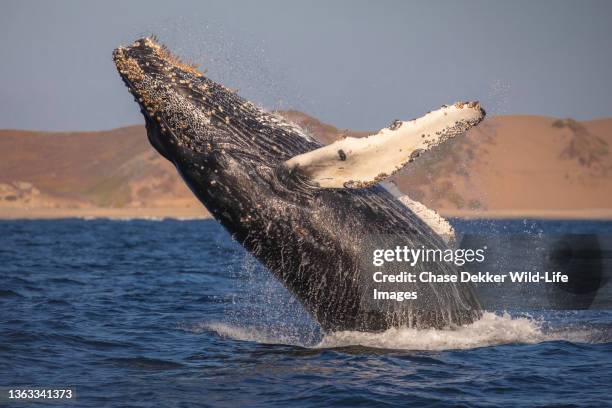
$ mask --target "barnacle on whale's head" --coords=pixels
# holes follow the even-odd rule
[[[203,76],[197,69],[196,65],[186,63],[172,53],[163,45],[157,42],[156,37],[148,37],[137,40],[129,47],[119,47],[113,51],[113,59],[120,75],[143,109],[143,113],[150,115],[160,111],[164,100],[156,97],[157,91],[163,92],[163,88],[168,88],[168,84],[181,85],[193,87],[192,81]]]
[[[212,95],[212,82],[203,76],[197,69],[195,65],[186,63],[174,55],[153,37],[147,37],[135,41],[132,45],[119,47],[113,51],[113,59],[119,74],[139,105],[144,118],[150,143],[166,158],[174,155],[168,151],[182,148],[203,153],[210,140],[206,140],[217,125],[211,123],[216,112],[211,105],[221,95]],[[224,117],[220,119],[226,126],[228,121]]]
[[[124,47],[122,46],[114,50],[113,54],[113,58],[121,74],[126,74],[130,74],[129,68],[134,62],[139,63],[156,62],[162,66],[157,68],[165,68],[166,70],[172,67],[178,68],[197,77],[203,76],[198,70],[196,64],[183,62],[178,56],[171,53],[167,47],[157,41],[156,37],[152,36],[136,40],[131,46]],[[130,59],[134,61],[129,62]],[[127,71],[125,73],[121,70]]]

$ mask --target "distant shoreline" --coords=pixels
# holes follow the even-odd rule
[[[467,210],[440,210],[439,212],[443,217],[448,218],[475,219],[532,219],[555,220],[612,220],[612,208],[600,208],[602,209],[566,210],[516,209],[508,209],[492,210],[479,212]]]
[[[107,208],[99,207],[77,208],[34,208],[0,207],[0,220],[35,219],[54,219],[71,218],[96,219],[211,219],[210,214],[202,207],[176,208]],[[612,209],[566,210],[507,210],[482,211],[478,212],[465,210],[439,210],[440,214],[446,218],[473,219],[538,219],[561,220],[612,220]]]
[[[54,219],[71,218],[94,219],[161,219],[165,218],[174,219],[211,219],[210,215],[203,207],[195,208],[103,208],[99,207],[79,208],[27,208],[5,207],[0,209],[0,219],[6,220],[27,219]]]

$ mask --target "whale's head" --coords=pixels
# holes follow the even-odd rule
[[[150,142],[157,151],[169,160],[177,164],[182,155],[192,152],[205,152],[207,144],[205,131],[207,127],[214,128],[214,107],[206,103],[207,94],[205,86],[198,89],[193,86],[197,84],[204,84],[200,79],[201,75],[194,66],[183,63],[153,38],[144,38],[136,41],[130,46],[116,48],[113,53],[113,60],[122,79],[138,104],[144,117]]]
[[[252,184],[265,185],[273,184],[279,164],[298,154],[315,148],[320,145],[301,133],[295,126],[243,99],[233,91],[209,79],[194,66],[183,62],[172,54],[154,38],[145,38],[135,41],[131,46],[118,47],[112,54],[118,72],[139,106],[145,120],[148,138],[155,149],[174,164],[189,186],[214,214],[216,208],[237,207],[251,196],[256,189]]]
[[[149,138],[153,146],[165,157],[178,165],[184,156],[206,156],[210,159],[215,156],[249,156],[253,160],[265,162],[281,162],[317,144],[293,125],[274,114],[268,113],[238,95],[232,90],[207,78],[195,66],[183,62],[152,36],[135,41],[132,45],[115,49],[112,58],[121,77],[138,104],[145,119]],[[270,133],[278,129],[290,134],[289,139],[295,139],[295,133],[299,133],[297,140],[283,140],[281,135]],[[309,146],[301,146],[303,141]]]

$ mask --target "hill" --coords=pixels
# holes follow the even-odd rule
[[[571,119],[558,119],[535,116],[499,116],[488,119],[466,135],[418,160],[394,178],[400,188],[414,198],[446,215],[474,217],[612,218],[612,119],[579,122]],[[143,126],[131,126],[108,131],[91,132],[55,133],[0,129],[0,218],[81,216],[138,217],[153,216],[202,217],[208,214],[179,178],[173,166],[155,152],[149,145]],[[280,112],[326,143],[345,136],[363,137],[369,133],[342,130],[297,111]]]

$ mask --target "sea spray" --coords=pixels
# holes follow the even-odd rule
[[[235,325],[222,322],[201,323],[188,329],[194,332],[212,331],[223,337],[244,341],[249,341],[267,344],[280,344],[319,349],[359,346],[371,348],[395,350],[426,351],[460,350],[511,344],[534,344],[549,341],[570,341],[574,343],[583,343],[604,342],[608,339],[597,339],[598,331],[582,327],[556,329],[549,327],[547,322],[528,316],[513,316],[506,312],[502,313],[485,312],[482,318],[472,324],[451,329],[426,329],[392,328],[380,333],[351,331],[334,332],[323,335],[317,343],[303,342],[298,337],[284,334],[283,330],[244,325]]]
[[[247,252],[243,252],[236,261],[232,263],[233,267],[230,272],[234,286],[233,302],[227,305],[225,312],[225,321],[214,323],[215,328],[225,328],[220,332],[228,331],[237,335],[237,339],[242,340],[258,341],[264,339],[276,339],[271,343],[311,345],[319,342],[322,336],[320,328],[303,308],[297,299],[288,292],[286,288],[258,263],[256,259]]]

